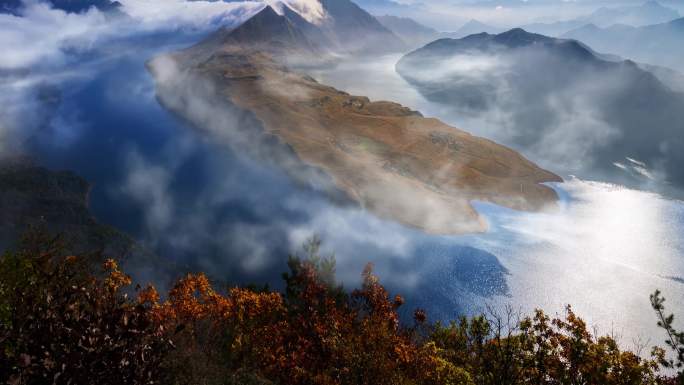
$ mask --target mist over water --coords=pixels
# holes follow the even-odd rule
[[[451,106],[430,102],[395,71],[396,64],[404,54],[390,54],[367,61],[353,60],[346,60],[331,68],[322,68],[306,71],[312,76],[322,83],[327,84],[355,95],[363,95],[368,97],[372,100],[387,100],[399,103],[420,112],[427,117],[434,117],[472,134],[488,138],[496,141],[498,137],[505,136],[495,124],[497,117],[492,117],[490,121],[457,114]]]
[[[555,186],[562,198],[560,209],[550,213],[522,213],[488,204],[475,204],[490,224],[489,233],[464,236],[432,236],[371,215],[355,206],[334,204],[325,193],[293,181],[281,170],[266,166],[232,151],[215,138],[179,120],[159,105],[152,80],[143,64],[156,53],[170,51],[182,43],[171,41],[147,50],[137,49],[90,67],[93,74],[59,83],[60,104],[28,144],[28,150],[49,168],[72,170],[94,183],[89,202],[96,217],[127,232],[159,254],[232,282],[267,282],[278,288],[288,253],[297,252],[303,242],[316,233],[323,239],[323,253],[336,253],[338,277],[348,288],[359,283],[359,275],[365,263],[372,262],[383,283],[408,298],[407,312],[413,306],[425,307],[433,319],[480,312],[484,302],[499,307],[509,305],[526,313],[537,307],[560,313],[568,302],[592,325],[607,333],[613,328],[627,345],[636,337],[661,341],[648,302],[648,294],[660,287],[673,310],[684,308],[684,285],[676,279],[684,276],[684,204],[652,194],[601,183],[573,179]],[[496,139],[496,127],[476,120],[462,120],[442,106],[429,103],[393,71],[398,55],[367,63],[343,63],[334,68],[310,72],[318,81],[371,99],[396,101],[472,133]]]

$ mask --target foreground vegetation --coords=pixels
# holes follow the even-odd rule
[[[334,284],[334,260],[318,257],[316,243],[309,244],[306,258],[291,258],[285,293],[253,288],[232,288],[219,292],[203,274],[185,276],[161,299],[154,287],[131,287],[131,281],[111,259],[104,264],[104,274],[92,274],[84,261],[87,257],[62,256],[58,241],[37,236],[28,238],[19,251],[5,254],[0,261],[0,382],[16,384],[334,384],[683,384],[684,335],[673,328],[673,317],[665,314],[664,299],[656,292],[651,298],[660,326],[664,329],[669,351],[655,347],[648,359],[621,349],[611,336],[594,336],[569,306],[563,318],[551,318],[540,310],[519,320],[510,314],[462,318],[447,325],[428,323],[426,313],[417,309],[410,325],[400,322],[397,311],[403,302],[401,296],[390,297],[368,265],[363,272],[363,287],[348,293]]]

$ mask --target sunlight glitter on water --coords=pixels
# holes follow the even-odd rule
[[[659,341],[660,335],[649,305],[648,294],[660,288],[668,299],[669,309],[676,312],[684,308],[684,285],[675,279],[684,273],[684,202],[662,198],[656,194],[628,189],[620,186],[573,179],[555,187],[569,195],[562,202],[560,211],[549,213],[521,213],[484,207],[485,214],[495,225],[491,232],[474,243],[495,254],[510,274],[509,278],[510,296],[494,300],[500,305],[509,304],[528,312],[537,307],[559,312],[569,304],[602,332],[616,332],[624,337],[622,343],[630,343],[637,338]]]

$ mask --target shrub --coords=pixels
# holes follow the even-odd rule
[[[650,296],[651,304],[658,318],[657,325],[665,331],[667,337],[665,341],[666,345],[670,348],[675,355],[675,359],[667,359],[663,350],[656,348],[653,351],[658,355],[660,364],[665,368],[678,371],[676,378],[671,379],[671,383],[675,383],[680,385],[684,384],[684,331],[679,331],[674,328],[674,314],[665,315],[665,299],[658,290]]]
[[[334,259],[319,257],[317,240],[308,244],[306,258],[290,258],[284,293],[251,287],[217,290],[204,274],[190,274],[179,280],[162,300],[154,287],[136,288],[136,296],[129,298],[131,280],[109,259],[102,273],[94,275],[88,271],[83,257],[61,256],[58,239],[33,238],[17,253],[6,253],[0,260],[0,381],[12,384],[73,383],[132,384],[334,384],[515,385],[519,384],[578,385],[682,384],[682,373],[670,378],[659,374],[660,367],[682,371],[683,334],[673,328],[673,316],[665,315],[664,300],[657,291],[650,299],[676,358],[668,359],[664,349],[655,348],[650,360],[620,349],[614,338],[590,334],[585,323],[568,307],[564,317],[551,318],[540,310],[522,319],[510,310],[499,316],[494,312],[471,318],[463,317],[448,324],[430,324],[424,311],[416,309],[412,325],[402,324],[397,313],[404,302],[400,296],[391,296],[372,272],[371,264],[362,271],[363,286],[348,293],[334,282]]]
[[[169,346],[163,326],[154,322],[146,308],[131,301],[119,290],[130,283],[130,278],[120,272],[114,260],[107,261],[104,279],[96,279],[87,274],[82,260],[73,256],[59,257],[60,244],[58,239],[45,239],[39,242],[28,243],[20,252],[5,254],[0,261],[0,381],[13,384],[64,383],[92,383],[96,378],[99,383],[110,384],[154,383],[159,376],[159,366]]]

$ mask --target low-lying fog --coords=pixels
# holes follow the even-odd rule
[[[435,237],[377,218],[357,208],[333,204],[324,193],[292,182],[282,171],[249,160],[175,118],[158,104],[153,83],[143,64],[156,53],[172,50],[188,41],[167,40],[118,41],[120,55],[89,54],[90,60],[71,61],[71,70],[81,76],[50,77],[19,88],[11,73],[2,85],[3,90],[20,89],[16,102],[9,105],[15,127],[31,127],[20,134],[29,139],[25,149],[49,168],[73,170],[94,184],[90,199],[95,217],[127,232],[158,253],[235,282],[279,282],[288,255],[315,233],[323,239],[323,252],[335,252],[339,279],[349,288],[357,284],[365,262],[373,262],[383,282],[409,299],[409,306],[422,306],[438,319],[483,310],[482,304],[509,305],[526,313],[538,306],[554,314],[569,303],[598,330],[622,334],[625,345],[640,337],[657,344],[661,339],[648,303],[648,295],[657,288],[662,289],[672,310],[684,309],[684,204],[654,194],[573,179],[556,187],[562,197],[561,209],[553,213],[525,214],[486,204],[476,206],[491,224],[488,234]],[[355,94],[396,101],[478,135],[500,139],[495,121],[457,117],[446,108],[427,102],[393,71],[398,55],[367,63],[344,63],[337,67],[312,73],[318,80]]]

